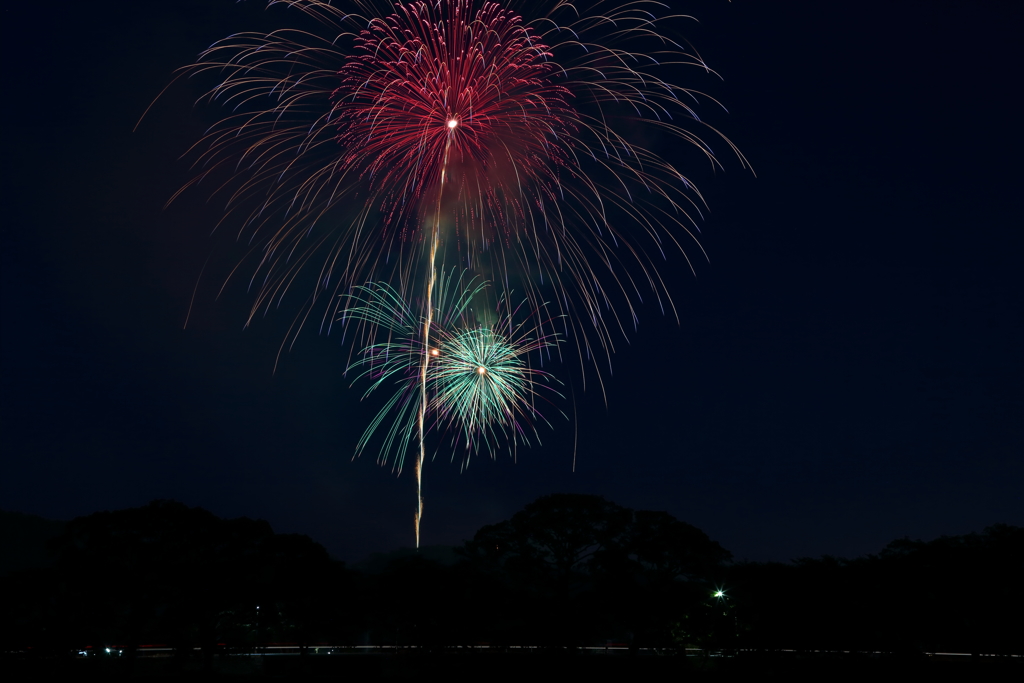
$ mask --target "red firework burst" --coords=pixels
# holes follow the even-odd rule
[[[395,6],[396,12],[384,19],[374,19],[355,41],[355,53],[340,70],[342,84],[332,95],[341,151],[339,169],[358,169],[369,193],[380,197],[385,218],[379,226],[383,230],[399,225],[420,231],[429,221],[423,213],[434,210],[444,185],[444,213],[471,254],[479,253],[495,230],[508,232],[529,210],[523,203],[537,204],[552,196],[566,157],[563,142],[574,133],[568,90],[550,81],[552,53],[522,22],[521,16],[488,2],[474,12],[469,0],[458,0],[433,6],[424,2]]]
[[[463,267],[538,306],[550,300],[582,358],[602,359],[613,351],[613,331],[627,329],[638,316],[633,307],[645,290],[666,310],[672,302],[657,270],[669,244],[680,248],[693,223],[688,213],[703,202],[683,173],[659,153],[678,139],[719,165],[709,146],[681,124],[700,125],[689,103],[701,94],[667,80],[683,64],[709,71],[701,59],[661,33],[656,0],[591,0],[585,7],[557,1],[546,10],[524,0],[507,0],[503,6],[479,0],[434,0],[408,3],[349,0],[357,13],[320,0],[269,0],[315,20],[319,28],[236,34],[214,44],[183,75],[217,74],[205,97],[231,109],[196,146],[199,172],[190,185],[214,176],[227,195],[225,218],[239,213],[256,295],[249,318],[281,301],[306,271],[311,292],[291,334],[298,334],[311,312],[319,310],[324,327],[336,319],[343,293],[372,280],[391,282],[408,298],[427,298],[424,273],[434,265]]]

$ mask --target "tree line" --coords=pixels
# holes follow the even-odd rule
[[[325,549],[304,535],[275,534],[267,522],[244,519],[221,520],[208,511],[161,500],[140,508],[98,513],[73,520],[50,542],[51,566],[13,571],[0,579],[0,638],[5,649],[32,648],[36,651],[115,647],[127,650],[154,644],[207,652],[253,651],[268,643],[413,645],[435,650],[476,644],[572,647],[616,644],[676,653],[687,647],[711,651],[750,649],[821,649],[898,652],[948,651],[1022,654],[1021,609],[1024,605],[1024,529],[1000,524],[978,533],[929,541],[896,540],[876,555],[850,560],[826,557],[783,563],[733,562],[730,553],[697,528],[662,512],[631,510],[596,496],[560,494],[541,497],[503,523],[487,526],[456,550],[456,563],[440,563],[415,554],[394,558],[375,571],[360,571],[330,558]]]

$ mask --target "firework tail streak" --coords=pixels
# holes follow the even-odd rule
[[[436,215],[432,231],[430,253],[430,268],[428,276],[425,319],[423,329],[423,347],[421,381],[421,397],[418,420],[419,440],[419,455],[415,470],[417,485],[417,510],[415,516],[415,544],[418,549],[420,545],[420,527],[423,511],[422,476],[425,459],[425,421],[427,406],[427,382],[430,359],[430,331],[433,321],[433,293],[436,282],[436,257],[440,234],[441,206],[446,172],[452,137],[455,133],[457,126],[457,119],[452,118],[447,121],[448,132],[441,172]]]

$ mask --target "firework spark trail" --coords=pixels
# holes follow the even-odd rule
[[[451,140],[459,123],[455,118],[447,121],[448,134],[441,171],[436,214],[431,236],[430,259],[427,288],[426,307],[423,329],[423,350],[421,380],[421,397],[418,422],[419,434],[419,456],[415,469],[417,488],[417,509],[414,520],[416,549],[420,547],[420,528],[423,510],[422,483],[423,468],[425,460],[425,421],[427,406],[427,381],[431,350],[430,345],[430,330],[433,323],[433,292],[436,281],[436,258],[440,235],[441,206]]]

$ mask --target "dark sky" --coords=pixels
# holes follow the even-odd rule
[[[723,154],[726,173],[693,169],[712,209],[700,229],[711,262],[698,264],[695,278],[675,255],[663,267],[680,310],[681,323],[644,307],[639,329],[614,357],[606,408],[598,392],[577,393],[578,465],[572,473],[574,426],[563,422],[517,460],[474,460],[466,473],[443,459],[427,465],[424,543],[455,544],[545,493],[597,493],[628,507],[665,510],[703,529],[740,558],[786,560],[801,555],[874,553],[892,538],[967,533],[997,522],[1024,525],[1024,377],[1021,41],[1024,7],[1020,2],[914,0],[786,2],[703,0],[679,5],[701,21],[683,25],[685,35],[725,80],[685,71],[679,78],[721,99],[729,112],[700,109],[739,146],[755,167],[756,178]],[[202,288],[190,329],[181,327],[205,258],[228,259],[209,236],[220,210],[198,191],[163,210],[163,204],[191,175],[180,156],[214,113],[193,110],[189,88],[173,89],[133,134],[138,117],[171,76],[213,40],[240,29],[272,25],[255,1],[114,2],[25,3],[2,10],[4,56],[2,290],[2,438],[0,508],[62,519],[169,497],[222,515],[266,518],[278,531],[307,533],[343,560],[411,544],[414,482],[351,453],[372,410],[343,376],[346,352],[337,336],[305,335],[273,375],[274,356],[292,315],[282,310],[243,330],[248,298],[240,291],[219,300]]]

